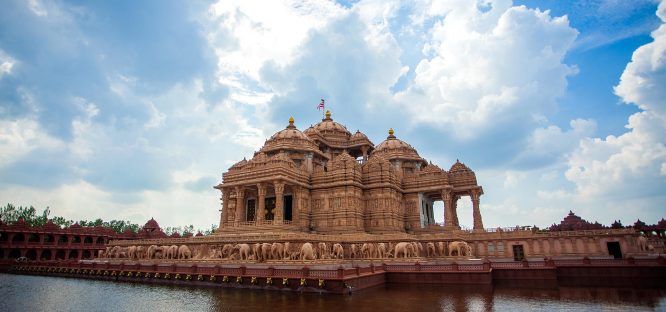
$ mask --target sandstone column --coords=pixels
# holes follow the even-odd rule
[[[266,187],[262,183],[258,183],[257,185],[258,193],[258,209],[256,217],[257,224],[260,224],[261,221],[264,221],[265,213],[265,203]]]
[[[480,193],[478,189],[477,190],[473,190],[471,194],[472,198],[473,208],[473,227],[474,231],[483,231],[484,229],[480,212],[479,204],[480,202]]]
[[[458,195],[454,195],[456,196],[452,196],[452,213],[453,223],[455,227],[460,228],[459,221],[457,213],[457,203],[460,198],[462,198]]]
[[[229,198],[229,194],[230,190],[228,189],[222,189],[222,206],[221,217],[219,227],[221,228],[228,222],[228,218],[229,202],[228,204]]]
[[[284,205],[283,200],[284,186],[284,182],[276,181],[274,184],[276,200],[275,205],[275,218],[276,224],[281,224],[283,219],[283,213]]]
[[[453,221],[452,196],[451,189],[447,188],[441,191],[441,195],[444,203],[444,229],[447,230],[452,230],[455,226]]]
[[[245,191],[243,187],[237,186],[235,187],[236,195],[236,212],[235,221],[238,222],[244,221],[245,208],[244,205],[244,197]]]

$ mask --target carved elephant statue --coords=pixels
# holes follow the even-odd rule
[[[414,246],[412,243],[408,242],[400,242],[395,245],[394,254],[395,258],[398,258],[402,256],[404,258],[412,257],[415,253],[414,252]]]
[[[155,259],[156,255],[157,252],[162,250],[161,249],[159,246],[154,245],[150,245],[147,250],[146,254],[146,258],[149,259]]]
[[[316,259],[315,250],[312,244],[308,242],[306,242],[301,246],[300,255],[301,260],[314,260]]]
[[[361,253],[363,258],[375,258],[376,256],[376,248],[375,244],[371,243],[364,243],[361,248]]]
[[[225,244],[222,249],[221,252],[222,258],[227,259],[233,254],[234,250],[234,246],[230,244]]]
[[[432,242],[428,242],[426,245],[426,256],[429,257],[435,257],[436,255],[436,248],[434,243]]]
[[[387,247],[386,243],[378,243],[377,246],[377,257],[382,259],[387,257]]]
[[[416,257],[419,257],[423,255],[424,248],[422,243],[418,242],[413,242],[411,243],[413,246],[413,250],[414,250],[412,255]]]
[[[300,248],[297,244],[288,242],[284,242],[284,258],[287,259],[293,260],[297,260],[299,258],[294,259],[295,254],[300,254]]]
[[[350,249],[350,258],[359,258],[361,255],[361,248],[356,244],[351,244]]]
[[[264,259],[261,250],[261,243],[256,243],[252,245],[252,249],[255,260],[258,262],[264,261]]]
[[[437,248],[439,256],[446,256],[447,250],[447,246],[445,242],[437,242]]]
[[[450,256],[454,256],[454,252],[456,256],[471,256],[471,248],[466,242],[462,241],[456,241],[449,243],[448,250]]]
[[[242,244],[237,244],[234,246],[234,250],[238,252],[239,258],[241,260],[249,260],[251,249],[250,245],[244,243]]]
[[[269,243],[262,243],[261,246],[261,254],[264,261],[272,259],[271,254],[271,249],[272,245]]]
[[[344,257],[344,250],[343,246],[339,243],[335,243],[333,246],[332,251],[333,257],[337,259],[343,259]]]
[[[137,259],[141,259],[145,258],[146,249],[145,247],[140,245],[141,246],[137,246],[136,251],[136,255]]]
[[[284,247],[282,243],[281,243],[276,242],[272,244],[271,249],[271,255],[273,259],[283,259],[284,257]]]
[[[323,242],[321,242],[317,244],[317,250],[318,258],[321,259],[326,259],[330,258],[330,254],[328,250],[327,244]]]
[[[192,258],[192,254],[190,248],[186,245],[180,245],[182,246],[178,247],[178,259],[190,259]]]
[[[134,259],[136,255],[136,246],[131,246],[127,248],[127,257],[130,259]]]

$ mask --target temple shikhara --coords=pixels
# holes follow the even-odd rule
[[[287,127],[271,136],[249,161],[244,159],[232,166],[223,176],[223,182],[215,187],[222,192],[223,206],[220,221],[220,233],[265,230],[278,230],[313,233],[415,233],[432,230],[435,225],[433,202],[443,200],[445,225],[442,230],[460,229],[457,213],[457,202],[464,197],[470,198],[473,205],[473,230],[484,231],[479,202],[483,189],[478,185],[474,172],[458,160],[448,171],[424,160],[412,146],[396,137],[392,128],[388,132],[388,137],[376,146],[360,130],[353,134],[344,126],[332,119],[330,111],[326,111],[325,119],[301,132],[295,125],[292,117]]]
[[[26,228],[20,224],[0,225],[0,258],[16,257],[28,259],[10,267],[12,272],[154,283],[212,285],[216,286],[344,293],[386,283],[483,284],[512,281],[530,285],[599,286],[629,286],[660,285],[666,275],[665,245],[666,220],[650,226],[639,220],[632,226],[626,228],[617,221],[609,227],[587,221],[570,212],[560,223],[543,230],[531,227],[484,228],[480,198],[485,193],[474,172],[458,160],[446,170],[422,158],[414,147],[402,141],[391,128],[385,140],[376,145],[361,131],[352,133],[327,112],[321,121],[301,132],[291,117],[286,127],[271,136],[251,158],[240,160],[223,173],[221,183],[213,187],[221,191],[222,206],[218,228],[213,235],[167,236],[152,218],[139,233],[108,234],[101,229]],[[473,225],[471,229],[460,227],[457,204],[462,200],[471,200]],[[443,204],[443,224],[435,223],[434,204],[440,200]]]

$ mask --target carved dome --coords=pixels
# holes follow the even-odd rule
[[[324,143],[332,147],[344,148],[348,145],[351,134],[346,127],[334,121],[331,117],[330,111],[327,111],[324,119],[320,122],[314,125],[313,129],[317,131]],[[311,131],[308,134],[311,138],[316,139],[313,135],[317,132]]]
[[[455,164],[450,168],[449,172],[452,173],[470,172],[474,172],[472,170],[468,168],[465,164],[459,162],[459,160],[457,160]]]
[[[155,218],[151,218],[151,219],[147,221],[147,222],[143,227],[144,230],[157,230],[160,228],[158,224],[154,219]]]
[[[424,164],[426,164],[425,160],[420,157],[417,152],[412,146],[405,142],[395,137],[393,129],[389,129],[389,135],[385,141],[376,146],[374,151],[373,151],[372,155],[381,155],[385,158],[391,160],[395,159],[406,160],[414,160],[422,162]]]
[[[267,140],[259,152],[267,153],[268,152],[280,150],[292,150],[301,151],[318,152],[318,149],[315,143],[306,135],[295,127],[293,117],[290,117],[288,126],[284,129],[276,133]]]

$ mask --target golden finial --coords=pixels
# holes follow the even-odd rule
[[[326,119],[330,119],[331,118],[331,114],[330,110],[327,110],[325,114]]]
[[[295,120],[294,119],[292,115],[289,119],[289,124],[293,124]]]
[[[388,131],[389,135],[392,135],[390,136],[394,135],[394,131],[391,127]]]

